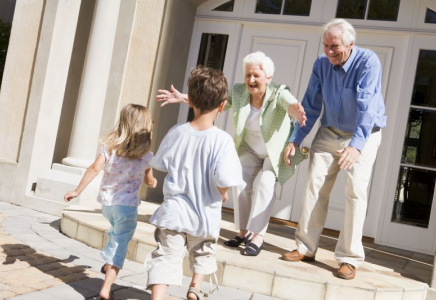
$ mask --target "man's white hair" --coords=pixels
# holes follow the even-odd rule
[[[347,45],[351,44],[352,42],[355,43],[356,39],[356,32],[354,28],[350,23],[343,19],[334,19],[329,22],[323,26],[322,31],[322,37],[324,38],[325,34],[332,31],[334,29],[338,28],[340,29],[343,42]]]
[[[260,67],[264,72],[267,78],[268,77],[273,76],[275,69],[274,64],[270,57],[266,56],[263,52],[258,51],[248,54],[243,60],[243,73],[245,74],[247,65],[259,65]]]

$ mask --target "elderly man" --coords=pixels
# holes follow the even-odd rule
[[[381,88],[381,65],[377,56],[373,51],[355,46],[356,33],[352,25],[342,19],[334,19],[323,27],[323,35],[324,54],[316,59],[307,90],[302,103],[307,116],[306,127],[300,127],[298,123],[285,150],[285,162],[290,165],[289,155],[294,155],[295,150],[310,131],[324,108],[321,120],[321,126],[318,130],[311,147],[308,179],[299,222],[295,237],[298,248],[292,252],[283,254],[282,259],[289,261],[314,261],[320,238],[325,222],[328,208],[329,196],[340,168],[346,172],[346,190],[345,217],[335,252],[335,257],[339,265],[336,276],[345,279],[354,279],[355,270],[364,259],[365,255],[361,239],[367,206],[367,191],[372,169],[381,140],[381,129],[386,126],[385,108]]]

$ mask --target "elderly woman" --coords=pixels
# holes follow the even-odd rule
[[[274,65],[271,59],[261,52],[255,52],[246,56],[243,61],[243,67],[245,75],[245,84],[235,84],[229,92],[229,97],[225,109],[232,108],[233,122],[235,130],[235,145],[238,152],[243,170],[243,178],[246,183],[245,189],[237,193],[238,197],[234,197],[235,207],[235,223],[239,231],[238,235],[224,244],[230,247],[238,247],[244,242],[246,246],[242,254],[249,256],[257,256],[263,247],[265,235],[275,200],[274,193],[274,188],[277,181],[282,185],[292,176],[295,168],[287,166],[283,158],[283,151],[287,144],[291,130],[291,117],[297,119],[301,126],[305,125],[306,118],[304,109],[292,95],[286,85],[275,84],[271,81],[274,71]],[[171,91],[159,90],[158,101],[164,101],[161,106],[171,103],[178,103],[187,102],[187,95],[179,92],[172,86]]]

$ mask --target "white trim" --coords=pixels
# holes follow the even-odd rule
[[[419,8],[418,15],[416,18],[416,22],[415,24],[416,28],[421,29],[423,29],[435,31],[436,29],[436,24],[432,23],[425,23],[425,19],[427,8],[428,8],[436,12],[436,1],[434,0],[422,0],[422,2]]]

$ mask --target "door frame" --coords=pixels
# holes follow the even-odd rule
[[[394,201],[401,160],[403,146],[407,124],[404,120],[408,118],[415,79],[418,60],[420,50],[436,50],[436,35],[417,34],[411,36],[411,43],[407,55],[409,63],[407,69],[416,71],[404,74],[404,83],[401,94],[400,103],[400,107],[397,113],[397,119],[394,126],[397,130],[398,134],[392,143],[396,147],[393,147],[390,172],[390,179],[389,177],[386,199],[379,223],[381,225],[376,238],[376,242],[380,244],[423,253],[433,255],[436,248],[435,240],[436,228],[436,207],[435,203],[436,197],[436,191],[433,196],[433,204],[431,210],[429,224],[428,228],[421,228],[399,223],[392,222],[391,217],[394,206]]]

